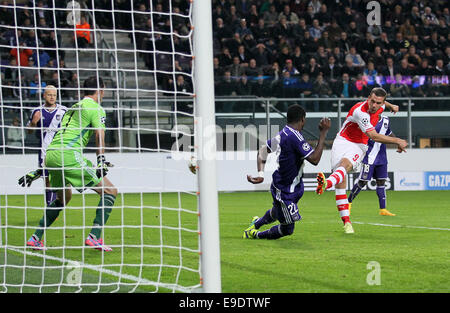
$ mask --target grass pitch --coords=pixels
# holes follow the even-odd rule
[[[260,216],[272,206],[270,192],[222,193],[219,197],[222,291],[243,293],[258,292],[450,292],[450,191],[387,192],[388,209],[398,215],[394,217],[379,216],[376,192],[364,191],[354,200],[351,218],[356,233],[351,235],[344,234],[332,191],[320,196],[306,192],[299,204],[302,220],[296,224],[294,235],[273,241],[241,239],[242,233],[254,215]],[[182,194],[128,194],[119,196],[105,231],[104,240],[115,250],[104,254],[82,246],[90,228],[83,229],[82,224],[91,226],[99,196],[90,194],[83,197],[75,195],[70,205],[46,233],[46,245],[50,248],[45,253],[24,249],[25,242],[33,232],[42,215],[42,196],[10,196],[1,198],[2,241],[8,244],[8,249],[0,249],[0,290],[12,292],[134,291],[138,292],[155,291],[166,292],[171,285],[194,286],[199,285],[198,222],[195,196]],[[90,265],[82,270],[81,281],[74,279],[74,261]],[[160,282],[165,284],[155,287],[148,282]],[[83,203],[89,208],[82,210]]]

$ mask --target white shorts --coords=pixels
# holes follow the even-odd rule
[[[367,145],[363,144],[354,143],[347,140],[339,136],[337,136],[334,141],[332,146],[331,155],[331,166],[332,172],[334,172],[343,158],[347,159],[352,163],[353,167],[352,172],[358,170],[367,150]]]

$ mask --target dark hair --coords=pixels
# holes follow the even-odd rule
[[[298,122],[305,118],[306,114],[305,110],[301,106],[297,104],[292,104],[294,105],[289,106],[287,112],[287,123],[289,124]]]
[[[101,77],[93,76],[92,76],[88,78],[84,81],[83,89],[84,87],[84,94],[87,95],[92,95],[100,89],[105,87],[104,83]]]
[[[387,94],[387,93],[383,88],[379,87],[376,87],[372,89],[370,95],[375,94],[375,96],[380,97],[386,98]]]

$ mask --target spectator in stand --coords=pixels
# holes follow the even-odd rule
[[[444,66],[443,60],[444,59],[440,58],[436,60],[436,65],[434,69],[433,76],[441,76],[449,74],[448,72]]]
[[[46,67],[51,59],[48,53],[44,50],[40,49],[35,49],[32,55],[33,60],[35,60],[36,66],[39,67]]]
[[[335,64],[335,57],[331,54],[328,59],[328,63],[323,67],[322,66],[322,71],[324,76],[330,83],[332,85],[337,82],[337,79],[341,77],[342,73],[342,69],[339,65]]]
[[[410,96],[413,97],[425,97],[426,95],[426,94],[421,84],[420,83],[420,77],[416,75],[416,76],[413,77],[412,83],[410,89]]]
[[[265,67],[269,65],[270,63],[270,55],[266,49],[265,45],[261,43],[256,45],[256,50],[253,54],[255,60],[258,67]]]
[[[30,81],[28,85],[30,87],[28,92],[31,99],[39,99],[40,96],[43,92],[47,84],[46,82],[41,80],[39,76],[39,74],[36,74],[33,80]]]
[[[349,74],[345,72],[343,72],[342,77],[335,85],[335,87],[334,94],[339,97],[344,98],[349,98],[354,97],[355,94],[354,87],[350,78]]]
[[[372,60],[367,63],[367,68],[364,69],[363,74],[365,78],[369,83],[373,83],[375,81],[375,77],[376,77],[378,73]]]
[[[77,47],[80,48],[87,48],[89,45],[91,41],[90,36],[90,24],[89,24],[84,16],[81,16],[80,21],[80,23],[76,25],[76,35]]]
[[[263,18],[260,18],[258,21],[257,25],[253,26],[251,29],[254,37],[257,42],[258,43],[262,43],[266,42],[271,35],[271,34],[268,27],[267,27]]]
[[[260,73],[261,71],[257,66],[256,60],[253,58],[249,60],[249,65],[244,71],[246,76],[247,76],[252,79],[252,78],[256,78]]]
[[[29,57],[31,57],[33,53],[33,51],[32,50],[27,48],[25,44],[26,43],[21,43],[19,47],[20,48],[14,48],[10,50],[10,54],[14,57],[16,58],[16,62],[18,66],[29,66]]]
[[[436,16],[432,11],[432,10],[428,5],[426,8],[425,6],[424,12],[421,17],[423,23],[426,19],[427,20],[429,21],[431,25],[437,25],[439,24],[438,20]]]
[[[316,41],[316,42],[321,38],[322,34],[322,28],[319,23],[319,21],[318,19],[314,19],[312,25],[309,29],[310,34],[314,41]]]
[[[413,73],[409,66],[408,60],[405,58],[403,58],[400,63],[399,74],[401,74],[403,76],[411,76]]]
[[[405,97],[409,96],[409,89],[407,84],[403,82],[403,80],[402,75],[399,73],[395,75],[395,81],[390,87],[390,93],[392,97]]]
[[[271,97],[272,95],[272,91],[269,84],[268,84],[266,80],[262,74],[259,74],[257,78],[255,83],[253,84],[252,89],[252,94],[258,97]],[[260,111],[262,110],[257,110]]]
[[[281,21],[282,18],[286,18],[287,24],[290,25],[294,25],[298,23],[299,19],[296,13],[292,12],[289,5],[287,4],[283,6],[283,11],[279,14],[278,19]]]
[[[35,79],[35,75],[39,74],[39,69],[36,67],[35,66],[33,57],[30,57],[28,63],[29,61],[29,63],[28,67],[22,67],[20,68],[20,72],[22,76],[26,82],[29,82]]]
[[[374,67],[379,71],[386,65],[385,57],[384,56],[382,50],[380,46],[375,46],[374,51],[369,57],[369,61],[370,60],[374,63]]]
[[[414,35],[416,34],[414,25],[411,24],[410,19],[411,18],[407,18],[404,24],[400,24],[399,30],[400,34],[401,32],[404,39],[405,37],[407,40],[411,40]]]
[[[351,40],[348,39],[348,36],[346,32],[342,32],[339,41],[338,40],[337,45],[344,53],[348,53],[349,52],[351,47],[352,47],[352,43]]]
[[[144,29],[146,25],[147,21],[150,17],[150,13],[147,10],[145,3],[140,3],[138,7],[138,10],[134,11],[133,18],[134,16],[134,25],[135,29]]]
[[[323,46],[327,53],[330,53],[334,47],[335,45],[335,44],[334,40],[330,39],[327,31],[323,31],[322,34],[323,35],[319,38],[318,43],[319,46]]]
[[[313,54],[313,56],[316,60],[318,64],[320,67],[324,67],[328,61],[328,55],[323,46],[319,45],[316,53]]]
[[[283,37],[289,38],[292,37],[292,27],[289,23],[288,25],[287,18],[284,16],[282,16],[277,24],[275,25],[274,30],[275,35],[278,40],[279,40]]]
[[[358,52],[357,54],[357,51],[355,47],[353,45],[350,49],[349,53],[346,56],[346,61],[349,59],[351,59],[353,63],[354,66],[358,68],[363,68],[366,64],[364,60]]]
[[[383,69],[382,72],[384,77],[385,76],[394,77],[399,71],[398,66],[394,65],[394,60],[392,57],[388,57],[386,60],[386,65]]]
[[[305,67],[304,71],[308,74],[308,78],[309,78],[312,80],[314,80],[318,75],[321,70],[320,66],[317,62],[317,60],[313,57],[312,56],[309,60],[309,62]]]
[[[353,62],[352,58],[346,58],[346,60],[344,65],[342,68],[342,72],[348,73],[352,78],[361,73],[362,72],[362,68],[354,65]]]
[[[334,57],[337,65],[342,66],[345,64],[345,55],[343,51],[338,47],[335,47],[332,54]]]
[[[318,96],[314,93],[313,84],[308,73],[303,73],[301,79],[299,83],[300,97],[303,98],[317,98]],[[304,103],[304,107],[316,112],[319,111],[319,105],[318,101],[305,101]]]
[[[250,28],[248,27],[247,22],[245,18],[242,18],[239,23],[239,25],[235,31],[235,33],[238,33],[242,39],[245,35],[249,34],[252,35],[252,32]]]
[[[408,51],[408,52],[404,57],[408,62],[410,69],[413,70],[417,68],[420,64],[421,62],[421,57],[416,53],[416,49],[414,45],[410,45]]]
[[[422,76],[423,75],[428,76],[433,75],[434,71],[432,67],[429,64],[429,60],[426,58],[422,59],[422,60],[420,65],[416,72],[417,74]]]
[[[227,66],[227,71],[229,71],[231,75],[231,77],[235,80],[243,74],[244,74],[245,71],[245,67],[240,63],[240,60],[238,56],[234,56],[233,59],[233,64],[228,67]]]
[[[23,131],[20,127],[20,121],[18,117],[14,117],[12,127],[8,127],[7,130],[7,134],[6,143],[8,146],[17,147],[21,147],[23,146],[22,141],[23,135]]]
[[[306,31],[307,33],[309,29],[304,18],[300,18],[298,23],[292,26],[292,34],[295,39],[296,44],[298,44],[304,40],[304,34]]]
[[[330,39],[334,41],[334,42],[338,41],[341,37],[343,30],[338,24],[336,19],[332,19],[331,24],[332,25],[327,26],[325,29],[329,34]]]
[[[324,76],[320,72],[313,84],[313,94],[315,94],[320,98],[326,98],[333,97],[333,94],[332,89],[329,84],[324,78]],[[320,107],[320,103],[319,102],[319,107],[315,108],[318,109],[315,111],[319,111]]]
[[[331,23],[331,19],[332,21],[331,15],[328,11],[328,9],[326,4],[322,4],[320,7],[320,11],[315,14],[315,18],[319,20],[320,23],[323,28],[328,27]]]
[[[273,27],[278,21],[278,17],[279,15],[277,11],[275,5],[271,5],[268,11],[264,12],[263,17],[263,18],[265,22],[269,27]]]
[[[287,59],[285,63],[285,66],[282,71],[284,73],[286,71],[288,71],[289,72],[291,77],[299,75],[300,73],[296,67],[295,68],[291,59]]]
[[[304,71],[304,67],[307,61],[307,57],[302,52],[300,46],[295,46],[293,55],[292,56],[292,60],[295,68],[296,67],[300,72]]]
[[[254,3],[250,6],[250,10],[246,18],[250,27],[251,28],[257,25],[259,22],[260,17],[259,14],[257,7]]]
[[[236,56],[238,57],[241,65],[245,67],[248,66],[248,63],[252,56],[249,51],[248,52],[244,45],[240,45],[238,48],[238,52]]]
[[[224,47],[222,48],[222,52],[219,56],[219,60],[220,66],[225,67],[227,67],[233,64],[233,56],[232,56],[228,47]]]

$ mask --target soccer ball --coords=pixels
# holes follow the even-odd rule
[[[197,161],[195,157],[196,156],[191,156],[191,158],[190,158],[188,166],[190,171],[192,172],[190,173],[196,174],[197,166]]]

